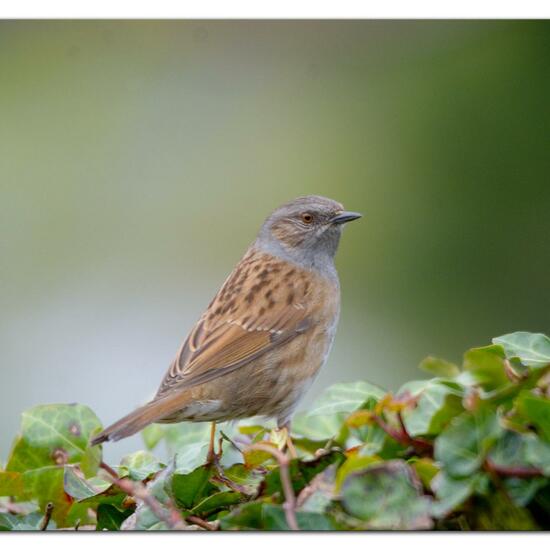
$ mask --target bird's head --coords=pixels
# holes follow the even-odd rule
[[[298,263],[309,262],[326,258],[333,259],[337,249],[344,224],[350,221],[360,218],[361,214],[345,210],[342,204],[328,198],[312,195],[295,199],[283,205],[277,209],[266,219],[259,233],[258,242],[265,250],[275,253],[279,250]]]

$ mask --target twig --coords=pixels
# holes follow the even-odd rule
[[[222,431],[224,430],[220,430],[220,434],[223,439],[230,443],[231,446],[238,452],[242,454],[242,451],[240,447],[228,436]]]
[[[399,431],[393,428],[386,423],[381,416],[374,414],[372,417],[379,427],[400,444],[406,447],[411,446],[421,453],[430,453],[433,451],[433,447],[432,443],[426,440],[411,437],[407,430],[402,417],[401,412],[397,412],[397,416],[400,424],[401,430]]]
[[[504,359],[503,361],[504,365],[504,370],[505,374],[510,381],[514,383],[516,383],[527,377],[525,375],[521,375],[517,373],[517,372],[513,367],[511,363],[508,359]]]
[[[242,450],[220,429],[220,435],[218,443],[219,449],[219,453],[213,453],[213,456],[207,458],[207,464],[211,464],[216,469],[216,473],[213,477],[234,491],[246,494],[246,490],[244,486],[238,484],[229,479],[225,474],[220,462],[222,456],[223,448],[222,450],[223,440],[228,441],[238,452],[242,454]]]
[[[433,444],[429,441],[425,439],[421,438],[414,438],[409,434],[403,419],[402,412],[398,410],[397,416],[401,429],[405,437],[409,442],[417,451],[424,452],[433,452]]]
[[[226,476],[223,469],[219,463],[213,463],[216,468],[216,474],[212,478],[218,480],[222,483],[234,491],[245,494],[248,494],[246,487],[233,481]]]
[[[486,458],[483,464],[483,469],[487,472],[497,491],[501,493],[508,505],[513,505],[513,501],[503,482],[501,478],[501,474],[495,469],[494,464],[491,460]]]
[[[526,466],[506,466],[495,464],[491,459],[487,458],[485,461],[485,469],[493,473],[507,477],[530,478],[542,476],[544,475],[543,471],[539,468]]]
[[[119,487],[123,492],[136,499],[143,501],[151,510],[158,519],[165,522],[172,530],[181,530],[185,529],[185,524],[181,518],[181,515],[173,505],[169,504],[169,510],[163,509],[158,500],[146,490],[145,486],[141,483],[135,483],[128,479],[123,479],[119,478],[115,470],[102,461],[101,467],[112,477],[113,483]]]
[[[270,454],[276,459],[279,464],[279,468],[280,476],[285,498],[283,506],[287,523],[290,529],[296,531],[299,529],[295,513],[296,503],[296,499],[291,482],[289,468],[290,461],[288,457],[276,448],[263,443],[254,443],[247,448],[250,450],[257,450],[266,452]]]
[[[296,501],[297,508],[301,508],[314,494],[319,492],[328,495],[332,498],[334,491],[334,479],[336,471],[335,465],[333,464],[328,467],[323,471],[317,474],[308,485],[306,485],[298,495]]]
[[[49,524],[53,512],[54,506],[52,502],[48,502],[45,509],[45,513],[41,521],[39,528],[39,530],[44,531],[46,530]]]
[[[401,433],[391,427],[379,416],[375,414],[373,417],[374,420],[382,430],[399,443],[405,446],[409,446],[409,441],[404,434]]]
[[[187,516],[186,520],[191,523],[193,523],[201,527],[206,530],[213,531],[219,530],[218,529],[218,527],[197,516],[191,515]]]

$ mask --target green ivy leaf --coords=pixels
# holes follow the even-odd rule
[[[161,507],[166,505],[170,501],[171,484],[175,466],[175,461],[173,461],[164,469],[151,481],[147,485],[148,492],[160,503]],[[167,524],[156,516],[146,503],[140,501],[136,508],[135,514],[128,517],[126,521],[133,520],[133,529],[138,530],[156,531],[157,530],[168,530],[169,528]]]
[[[502,431],[496,413],[485,406],[474,412],[465,412],[454,418],[436,440],[434,452],[436,460],[441,463],[450,475],[458,478],[472,475],[479,469],[483,462],[487,453],[501,435]]]
[[[526,437],[526,448],[525,453],[527,462],[537,468],[541,469],[545,476],[550,476],[550,444],[537,438],[533,434],[529,437]]]
[[[43,513],[48,502],[53,502],[54,508],[52,516],[59,526],[65,526],[65,517],[71,505],[64,492],[64,464],[80,464],[83,460],[88,470],[94,462],[89,456],[101,452],[99,448],[90,451],[89,438],[101,429],[101,424],[96,416],[88,407],[76,404],[72,405],[60,405],[42,405],[29,409],[22,414],[21,434],[17,439],[11,451],[6,470],[21,473],[24,493],[20,498],[37,500]]]
[[[437,379],[424,381],[423,385],[417,385],[410,393],[418,399],[415,408],[404,410],[403,417],[408,433],[413,436],[424,435],[437,435],[449,422],[453,418],[464,411],[462,404],[463,392],[453,387],[443,384]],[[404,386],[398,393],[402,393],[408,386]]]
[[[507,477],[503,482],[506,492],[512,499],[515,504],[523,507],[527,506],[539,491],[549,483],[548,479],[541,477],[536,477],[528,479],[523,479],[515,477]]]
[[[237,507],[227,515],[223,516],[220,520],[220,528],[223,530],[259,530],[263,528],[264,524],[264,516],[263,518],[264,505],[262,502],[256,501],[254,502],[249,502]]]
[[[19,496],[23,493],[23,489],[22,476],[20,472],[10,472],[0,471],[0,496],[6,496],[15,497]]]
[[[105,530],[112,531],[118,531],[125,519],[126,519],[132,514],[132,510],[121,510],[111,504],[100,503],[97,509],[97,531],[101,531]]]
[[[325,470],[329,465],[342,463],[344,456],[339,452],[335,451],[324,455],[312,460],[302,461],[296,459],[292,460],[289,467],[291,482],[295,493],[299,493],[305,486],[309,484],[318,473]],[[279,466],[266,474],[262,488],[261,495],[279,495],[280,501],[284,500],[284,493],[281,482]]]
[[[464,368],[483,389],[489,392],[507,386],[510,382],[506,374],[505,364],[504,360],[505,356],[503,349],[500,345],[492,345],[478,348],[474,348],[466,352],[464,356]]]
[[[15,515],[10,513],[0,513],[0,531],[15,531],[20,530],[24,531],[35,530],[26,520],[26,516]]]
[[[70,509],[72,503],[70,498],[67,497],[63,489],[64,472],[63,468],[55,466],[51,466],[38,469],[30,470],[22,474],[23,484],[25,490],[23,498],[37,501],[43,514],[47,506],[50,501],[54,506],[52,516],[61,528],[67,526],[65,518]]]
[[[247,469],[243,464],[233,464],[231,467],[224,469],[224,476],[241,488],[243,493],[251,496],[256,494],[259,486],[263,479],[263,474],[255,470]],[[211,480],[211,482],[223,488],[226,488],[223,483]]]
[[[516,400],[516,407],[521,416],[536,427],[540,434],[546,441],[550,442],[550,399],[542,396],[536,395],[529,391],[523,390],[518,396]]]
[[[169,456],[178,455],[178,473],[187,473],[205,463],[209,445],[211,429],[211,424],[206,422],[200,423],[182,422],[182,423],[164,426],[165,433],[164,438]],[[242,458],[241,454],[231,445],[226,442],[223,448],[222,465],[229,466]],[[239,428],[243,424],[233,423],[221,423],[216,425],[218,437],[222,431],[229,437],[233,439],[240,435]],[[248,423],[254,419],[247,419]]]
[[[39,531],[43,520],[43,514],[38,512],[33,512],[24,516],[5,513],[0,513],[0,531]],[[46,530],[55,530],[57,527],[55,521],[51,520],[50,521]]]
[[[336,384],[326,389],[307,412],[297,414],[293,419],[292,432],[311,440],[327,440],[336,437],[341,432],[343,422],[348,415],[358,409],[364,407],[367,402],[371,401],[372,405],[386,393],[377,386],[364,382],[354,382]]]
[[[239,506],[229,514],[221,518],[220,525],[223,530],[251,530],[274,531],[284,531],[289,530],[284,511],[282,506],[258,502],[253,502]],[[295,513],[298,525],[301,530],[312,531],[318,531],[331,530],[332,526],[329,520],[321,514],[309,512],[298,512]]]
[[[488,456],[495,465],[507,467],[544,467],[548,460],[548,468],[550,472],[550,445],[541,441],[533,434],[521,434],[510,431],[505,431],[495,444],[488,454]]]
[[[21,435],[15,442],[5,470],[22,472],[48,466],[57,466],[69,463],[79,463],[87,452],[91,435],[95,433],[101,429],[101,424],[97,417],[88,407],[76,404],[70,405],[40,405],[23,412],[22,417]]]
[[[202,500],[190,510],[190,513],[199,516],[206,516],[232,506],[241,502],[245,499],[244,495],[236,492],[228,491],[212,494]]]
[[[362,443],[360,453],[363,456],[372,456],[376,455],[385,457],[388,456],[387,449],[390,448],[389,455],[392,455],[391,446],[395,449],[400,448],[399,444],[389,437],[377,424],[362,426],[360,428],[350,429],[351,433],[355,434]]]
[[[468,499],[476,492],[485,492],[489,481],[487,475],[479,472],[469,477],[459,479],[451,477],[448,473],[441,471],[431,480],[431,486],[433,491],[437,498],[432,507],[432,514],[436,517],[443,517],[453,511],[455,511]]]
[[[433,460],[429,458],[413,458],[410,462],[420,480],[425,488],[430,488],[433,478],[440,472],[439,467],[435,464]]]
[[[79,466],[81,470],[86,477],[93,477],[98,471],[102,458],[102,450],[100,446],[88,446],[84,452],[80,461]]]
[[[366,527],[370,529],[385,529],[400,530],[429,529],[432,525],[430,514],[431,499],[423,495],[421,485],[413,471],[403,460],[391,460],[386,462],[373,465],[363,470],[350,474],[346,479],[342,487],[342,505],[348,513],[364,522]]]
[[[550,337],[540,333],[518,332],[514,333],[508,334],[493,339],[493,343],[502,346],[506,354],[506,357],[510,359],[518,358],[524,365],[535,368],[541,368],[550,365]]]
[[[298,528],[303,531],[324,531],[333,530],[330,521],[323,515],[318,513],[298,511],[295,514],[297,522]],[[289,529],[285,514],[282,506],[278,506],[270,504],[265,504],[263,508],[263,515],[265,527],[264,530],[271,531],[285,531]]]
[[[183,474],[176,472],[171,479],[171,494],[179,506],[185,509],[190,509],[215,490],[215,486],[209,481],[214,472],[212,466],[207,466],[203,465],[189,473]]]
[[[78,473],[73,466],[66,465],[64,471],[64,491],[77,501],[81,501],[105,492],[113,484],[101,478],[96,477],[86,480],[83,475]]]
[[[340,493],[342,485],[349,474],[359,471],[363,471],[367,467],[382,460],[378,457],[367,455],[361,455],[357,453],[347,458],[338,469],[336,477],[335,490]]]
[[[165,467],[157,458],[147,451],[137,451],[123,458],[119,470],[119,475],[122,476],[128,475],[132,480],[141,481],[149,478]]]
[[[379,399],[383,397],[386,392],[380,388],[370,383],[360,381],[352,383],[341,383],[335,384],[324,390],[320,397],[316,399],[312,406],[308,411],[308,416],[325,416],[337,413],[344,413],[348,414],[358,409],[370,398]]]
[[[430,356],[428,356],[419,364],[419,368],[437,377],[443,377],[452,378],[460,374],[460,368],[456,365],[443,359]]]
[[[306,413],[297,413],[293,419],[292,424],[292,435],[296,434],[305,438],[310,441],[325,442],[336,437],[340,431],[343,423],[347,415],[346,413],[341,413],[325,416],[319,415],[311,416]]]
[[[301,511],[322,514],[326,512],[331,505],[336,493],[335,481],[337,468],[335,464],[332,464],[315,476],[308,486],[306,491],[301,492],[299,502]]]

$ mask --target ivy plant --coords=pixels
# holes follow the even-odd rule
[[[219,426],[219,459],[205,464],[210,429],[206,424],[151,425],[142,432],[145,449],[125,457],[114,467],[103,462],[101,447],[90,447],[90,438],[101,430],[101,422],[89,407],[77,404],[38,405],[22,413],[21,431],[0,474],[0,530],[9,531],[58,529],[111,531],[128,530],[527,530],[550,529],[550,338],[542,334],[519,332],[495,338],[490,345],[466,351],[462,366],[429,356],[419,366],[433,378],[408,382],[392,394],[365,381],[335,385],[324,391],[310,409],[295,417],[291,433],[294,449],[285,448],[286,438],[272,425],[253,420]],[[154,455],[162,444],[169,459],[164,463]]]

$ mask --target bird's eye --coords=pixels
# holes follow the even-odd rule
[[[302,221],[306,224],[311,224],[313,220],[313,216],[309,213],[303,213],[301,216]]]

